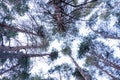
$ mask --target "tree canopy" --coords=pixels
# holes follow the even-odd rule
[[[98,77],[106,78],[108,80],[120,80],[120,57],[119,50],[120,46],[119,42],[120,38],[120,0],[1,0],[0,3],[0,61],[0,76],[1,74],[0,80],[102,80]],[[32,70],[34,67],[38,68],[40,66],[44,69],[41,71],[39,69],[37,74],[33,74]],[[45,70],[47,67],[47,73]],[[38,67],[35,66],[39,65]]]

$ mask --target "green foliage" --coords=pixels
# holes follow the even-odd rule
[[[54,66],[54,67],[47,71],[51,74],[55,72],[55,71],[61,73],[63,73],[64,74],[65,72],[65,76],[67,72],[71,72],[72,70],[72,68],[70,67],[71,66],[66,63],[62,63],[64,64]]]
[[[71,15],[72,15],[74,19],[78,20],[81,16],[81,14],[80,9],[78,9],[74,10],[72,13],[71,11]]]
[[[19,34],[15,31],[12,31],[10,30],[5,32],[5,36],[9,39],[9,38],[13,38]]]
[[[65,55],[71,55],[71,48],[68,46],[66,46],[66,47],[62,49],[62,53]]]
[[[78,36],[79,32],[79,30],[76,26],[75,28],[75,23],[74,23],[70,30],[70,34],[74,36]]]
[[[13,38],[19,34],[15,31],[9,30],[3,29],[5,28],[0,28],[0,31],[2,35],[7,37],[8,38],[12,38],[13,36]]]
[[[55,79],[51,77],[45,78],[38,75],[36,75],[31,77],[27,80],[53,80]]]
[[[55,71],[60,72],[61,68],[61,67],[62,66],[58,65],[56,66],[53,68],[52,68],[49,70],[47,71],[51,74],[55,72]]]
[[[21,16],[25,15],[23,14],[28,11],[29,7],[28,6],[24,4],[25,5],[21,4],[16,4],[18,5],[14,6],[15,11],[18,12],[19,15]]]
[[[7,59],[0,59],[0,64],[4,64],[5,63]]]
[[[84,80],[84,79],[76,67],[75,70],[72,75],[75,77],[80,80]]]
[[[114,8],[113,3],[114,5],[114,3],[110,1],[106,1],[106,7],[110,10]]]
[[[55,27],[53,28],[52,29],[52,35],[55,35],[57,32],[57,28]]]
[[[13,0],[7,0],[6,2],[2,1],[0,1],[0,9],[2,9],[3,13],[6,14],[6,19],[14,19],[14,17],[12,16],[15,12],[15,15],[17,13],[21,16],[23,16],[25,12],[27,12],[29,8],[27,2],[29,0],[19,0],[21,1]],[[13,6],[10,7],[12,8],[11,10],[7,3],[8,3]],[[5,15],[1,15],[4,16],[5,18]],[[13,13],[12,14],[12,15],[9,14]]]
[[[37,50],[36,52],[40,51],[40,53],[42,53],[42,49],[45,49],[49,47],[50,41],[46,35],[49,33],[45,33],[50,30],[50,34],[51,32],[54,36],[48,35],[54,39],[55,39],[54,35],[55,36],[61,40],[65,42],[69,41],[68,43],[72,44],[74,39],[78,39],[80,35],[78,34],[77,36],[77,32],[79,32],[79,29],[75,28],[76,26],[76,22],[79,26],[79,20],[77,23],[76,21],[83,17],[89,16],[88,15],[92,12],[93,12],[93,14],[88,22],[88,24],[91,28],[96,23],[98,19],[107,20],[111,17],[108,17],[111,15],[109,11],[104,12],[99,16],[97,12],[95,14],[93,10],[95,6],[102,8],[103,9],[106,4],[110,7],[109,9],[115,8],[111,5],[113,4],[108,4],[103,2],[101,5],[97,6],[98,4],[102,1],[94,0],[97,2],[85,3],[84,5],[84,3],[79,7],[73,7],[69,5],[66,4],[69,3],[72,5],[78,5],[78,0],[63,0],[67,3],[65,4],[64,2],[60,4],[60,8],[64,7],[62,17],[63,23],[62,25],[60,20],[60,22],[57,22],[61,24],[54,23],[57,21],[54,21],[53,25],[55,25],[55,29],[54,27],[52,32],[50,28],[54,26],[49,27],[49,30],[48,27],[44,30],[44,26],[40,26],[36,24],[34,20],[33,23],[31,18],[30,21],[24,23],[27,24],[25,25],[26,27],[23,27],[18,24],[17,24],[17,22],[14,23],[21,27],[18,27],[16,25],[16,28],[27,31],[31,29],[30,33],[39,34],[37,35],[33,35],[23,31],[22,33],[26,33],[24,34],[27,35],[27,44],[30,45],[33,43],[34,43],[41,46],[41,50]],[[29,0],[2,0],[3,3],[0,3],[0,11],[1,9],[0,16],[1,22],[3,21],[7,21],[4,23],[11,22],[8,20],[12,20],[14,19],[13,14],[15,14],[15,16],[19,14],[19,15],[23,16],[29,9],[27,2]],[[99,46],[96,47],[98,44],[94,44],[92,40],[96,38],[93,36],[86,36],[80,44],[78,52],[78,56],[79,58],[83,57],[87,59],[85,61],[87,66],[89,66],[93,64],[94,62],[99,63],[95,56],[90,57],[85,57],[87,56],[86,52],[90,56],[92,55],[89,53],[88,52],[92,52],[92,50],[89,50],[95,47],[96,50],[97,47],[100,54],[105,58],[110,60],[111,61],[115,61],[115,59],[113,59],[113,54],[111,57],[107,57],[110,55],[105,54],[103,50],[104,49],[98,49],[101,47]],[[37,20],[37,22],[41,22],[42,24],[49,25],[49,23],[47,24],[46,22],[50,22],[51,19],[54,14],[54,10],[49,9],[49,7],[53,9],[54,9],[55,6],[53,5],[45,6],[47,5],[44,1],[44,0],[41,1],[37,0],[38,1],[33,0],[31,1],[29,2],[33,2],[32,8],[35,12],[31,10],[29,14],[34,15],[35,13],[35,20]],[[18,62],[20,65],[14,69],[15,71],[18,70],[19,74],[15,73],[16,76],[15,76],[13,80],[15,80],[15,78],[21,80],[30,79],[28,78],[30,74],[28,73],[30,64],[30,59],[26,57],[25,59],[24,57],[20,59],[19,58]],[[2,41],[3,37],[7,38],[8,39],[16,37],[17,33],[17,32],[9,30],[2,28],[0,28],[0,41]],[[59,71],[63,73],[71,70],[71,68],[69,68],[69,65],[63,64],[62,65],[58,65],[53,68],[50,72],[52,73],[55,71]],[[62,53],[66,55],[71,55],[70,58],[72,55],[72,46],[71,48],[69,44],[62,49]],[[53,61],[58,58],[58,52],[57,50],[53,50],[49,56],[49,58],[52,62]],[[77,79],[84,80],[84,79],[77,69],[78,68],[76,68],[73,74]],[[117,13],[115,13],[115,14],[118,19],[118,21],[116,22],[120,23],[120,16],[119,12]],[[45,14],[45,18],[44,20],[37,17],[38,15],[42,15],[40,14]],[[42,80],[41,77],[37,76],[35,76],[35,77],[30,80]],[[3,65],[6,61],[6,59],[1,59],[0,61]],[[38,26],[38,27],[37,31],[32,31],[36,26]],[[36,41],[29,41],[29,38],[30,38]],[[109,70],[109,67],[105,67],[104,69]],[[103,63],[102,67],[106,66],[108,64],[104,65],[104,63]],[[63,37],[67,37],[68,39],[63,39]],[[74,17],[71,20],[70,16]],[[20,24],[21,24],[24,25],[24,24],[21,23],[21,21],[20,19]],[[95,26],[95,28],[96,30],[98,26]],[[83,0],[86,1],[92,1],[90,0]],[[21,43],[22,46],[25,43]],[[39,5],[40,5],[40,7],[36,7]],[[34,4],[35,6],[34,8],[33,6]],[[50,15],[49,17],[46,15]],[[68,38],[68,35],[69,36],[71,37]],[[101,62],[102,64],[102,60],[101,58]],[[10,62],[9,64],[12,66]],[[61,1],[61,2],[63,1],[59,0],[58,1]],[[30,25],[28,27],[27,26],[27,25]],[[53,0],[51,0],[49,1],[53,1]],[[72,12],[69,11],[73,10],[72,11]],[[59,16],[58,14],[57,18]],[[32,23],[28,24],[30,23],[31,21]],[[102,48],[104,48],[103,45]],[[29,50],[28,50],[28,51],[32,52]],[[118,63],[116,62],[115,62],[116,64]],[[15,60],[17,59],[12,59]],[[48,80],[50,79],[45,79]],[[115,0],[111,0],[113,1]],[[31,7],[31,3],[30,4]],[[41,8],[42,6],[42,10]],[[10,11],[10,15],[9,13]],[[40,41],[40,45],[39,43]]]
[[[72,0],[73,4],[76,5],[78,4],[78,0]]]
[[[116,16],[118,20],[118,24],[120,24],[120,14]]]
[[[4,18],[4,20],[11,21],[15,19],[9,12]]]
[[[70,67],[71,66],[67,64],[69,63],[65,63],[61,64],[62,69],[65,71],[71,71],[73,69]]]
[[[108,20],[111,13],[109,12],[105,12],[103,13],[98,17],[101,19],[106,21],[107,20]]]
[[[90,47],[90,43],[88,42],[82,42],[79,47],[78,56],[78,58],[82,58],[85,54],[85,53],[89,51]]]
[[[3,65],[7,60],[8,59],[4,59],[0,58],[0,65]],[[7,53],[2,51],[4,50],[0,50],[0,55],[5,54],[3,53]]]
[[[4,43],[5,41],[10,43],[10,39],[13,38],[14,38],[19,34],[15,31],[9,30],[2,28],[0,28],[0,42],[4,45],[3,41]],[[6,38],[3,38],[4,37]]]
[[[12,3],[16,1],[17,0],[7,0]]]
[[[2,44],[3,37],[4,36],[0,35],[0,41]]]
[[[120,13],[112,13],[115,17],[116,15],[117,21],[115,25],[119,30],[120,28]]]
[[[42,79],[38,77],[38,75],[33,76],[35,77],[30,77],[29,80],[40,80]]]
[[[29,0],[19,0],[21,1],[13,0],[9,0],[10,3],[14,5],[12,9],[14,9],[12,10],[16,12],[21,16],[23,16],[25,12],[27,12],[29,9],[27,2]]]
[[[55,60],[58,58],[58,51],[57,50],[53,50],[50,55],[50,57],[49,55],[50,60],[54,61]]]
[[[41,25],[37,27],[37,31],[36,32],[40,37],[44,39],[45,37],[46,39],[46,31],[44,30],[46,30],[44,26],[45,25]]]
[[[75,10],[79,18],[80,17],[84,17],[90,14],[91,12],[95,7],[96,6],[99,4],[97,1],[95,2],[87,3],[86,6],[85,4],[83,8],[80,8]],[[84,9],[84,7],[85,7],[85,8]]]
[[[83,42],[81,42],[79,47],[78,54],[78,58],[80,58],[84,57],[87,52],[89,52],[90,48],[92,45],[92,40],[96,39],[98,37],[96,35],[92,34],[89,35],[83,38]]]
[[[46,39],[42,39],[41,41],[41,45],[40,45],[42,50],[45,50],[46,51],[49,46],[50,43],[48,39],[44,38]]]
[[[19,63],[20,63],[22,69],[23,67],[24,71],[28,71],[29,69],[30,62],[30,58],[26,57],[24,58],[20,58],[18,62]]]
[[[6,78],[8,77],[4,77],[1,79],[0,80],[12,80],[8,78]]]
[[[23,71],[19,73],[18,78],[21,80],[25,80],[29,78],[29,73],[25,71]]]
[[[52,28],[52,35],[56,35],[58,32],[61,37],[65,37],[66,36],[67,30],[69,29],[64,25],[62,26],[62,28],[58,28],[58,27],[61,27],[61,26],[59,26],[57,25],[57,28],[56,25]],[[56,24],[56,23],[55,23]]]
[[[0,2],[0,9],[2,9],[5,13],[9,12],[9,10],[6,4],[2,2]]]
[[[24,80],[28,79],[30,75],[28,71],[29,71],[30,63],[30,58],[26,57],[24,58],[20,58],[18,61],[18,62],[20,65],[20,69],[17,74],[13,75],[19,79],[17,80],[21,79],[19,80]]]
[[[86,67],[91,66],[89,65],[93,65],[92,64],[93,59],[90,57],[86,57],[85,64]]]
[[[34,76],[29,78],[29,80],[42,80],[40,76],[36,75]]]

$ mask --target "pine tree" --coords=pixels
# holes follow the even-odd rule
[[[31,77],[30,68],[31,70],[32,63],[35,63],[34,58],[40,58],[40,60],[45,60],[48,65],[55,64],[55,61],[64,56],[71,59],[71,64],[74,66],[68,65],[70,62],[66,64],[57,65],[53,65],[54,70],[51,67],[51,73],[58,70],[59,75],[58,79],[62,80],[65,75],[68,80],[73,76],[78,80],[93,80],[97,79],[96,75],[102,76],[106,74],[109,79],[116,80],[120,80],[120,64],[119,59],[120,61],[119,52],[119,43],[120,35],[119,31],[120,27],[120,1],[118,0],[112,1],[114,0],[84,0],[82,3],[78,0],[48,0],[47,2],[42,0],[1,0],[0,3],[0,60],[0,75],[3,75],[2,80],[28,80],[32,79],[35,80],[39,79],[54,80],[52,74],[46,73],[47,77],[42,76],[38,75]],[[58,44],[54,49],[51,45],[56,39],[59,43],[62,42],[60,50],[57,50]],[[81,68],[81,63],[78,63],[81,59],[84,63]],[[77,40],[79,44],[75,45],[75,43]],[[117,44],[111,45],[113,41]],[[4,74],[10,75],[6,77]],[[85,30],[88,30],[86,34]],[[84,32],[82,31],[84,27]],[[66,75],[61,74],[63,73]],[[116,55],[114,55],[117,54],[117,58]],[[71,71],[71,73],[68,72]],[[47,66],[50,67],[52,66]]]

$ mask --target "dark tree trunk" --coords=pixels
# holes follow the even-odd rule
[[[89,78],[80,67],[78,64],[70,54],[69,56],[77,68],[80,73],[84,79],[85,80],[91,80]]]
[[[9,59],[14,58],[19,58],[17,59],[23,58],[30,57],[28,58],[35,57],[41,57],[49,55],[48,56],[51,54],[29,54],[17,53],[2,53],[4,54],[0,54],[0,59],[6,59],[11,58]]]

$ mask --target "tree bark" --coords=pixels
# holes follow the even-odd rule
[[[80,67],[78,64],[70,54],[69,56],[77,68],[84,79],[85,80],[89,80],[89,77],[86,76],[84,72]]]
[[[90,27],[91,30],[97,34],[98,34],[105,38],[113,39],[117,40],[115,39],[120,40],[120,37],[110,35],[99,32],[98,31],[93,29]]]
[[[62,80],[61,72],[59,71],[58,70],[60,80]]]
[[[55,18],[53,19],[56,19],[56,22],[58,26],[58,30],[61,32],[66,30],[65,25],[62,14],[63,11],[64,13],[64,11],[61,7],[62,2],[60,1],[62,0],[55,1],[57,0],[53,1],[53,5],[55,10]]]
[[[4,54],[0,54],[0,59],[6,59],[11,58],[9,59],[15,58],[19,59],[17,58],[21,59],[19,58],[23,58],[30,57],[28,58],[35,57],[41,57],[46,56],[51,54],[29,54],[17,53],[2,53]]]
[[[118,80],[118,78],[111,74],[107,71],[103,69],[103,68],[96,64],[92,64],[102,71],[112,78],[114,80]]]
[[[66,72],[67,80],[70,80],[70,74],[69,76],[67,69]]]
[[[38,36],[38,34],[28,31],[24,30],[11,26],[5,25],[7,24],[0,23],[0,27],[4,28],[8,30],[17,31],[18,32],[25,33],[33,35]]]
[[[107,65],[109,65],[109,66],[114,68],[118,70],[120,70],[120,66],[117,64],[108,60],[109,59],[105,59],[103,56],[96,53],[94,52],[96,51],[93,52],[94,56],[95,56],[99,58],[101,62],[102,62]]]
[[[7,46],[0,46],[0,51],[18,51],[22,49],[26,49],[37,48],[41,48],[41,46],[31,45],[32,46],[25,45],[27,46],[17,46],[13,47]]]

